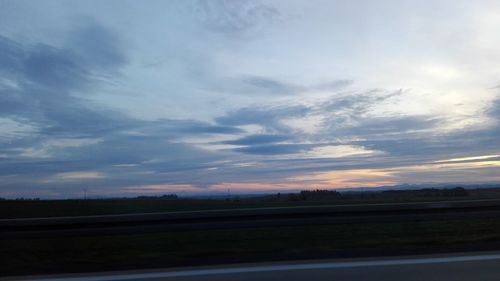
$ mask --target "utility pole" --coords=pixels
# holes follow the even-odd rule
[[[85,187],[83,191],[84,191],[84,200],[88,199],[87,198],[87,190]]]

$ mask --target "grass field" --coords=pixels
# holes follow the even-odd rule
[[[484,219],[486,220],[457,220],[444,222],[394,223],[379,223],[266,228],[189,231],[135,235],[126,235],[48,239],[14,240],[0,241],[0,272],[5,275],[75,272],[200,265],[223,263],[250,262],[290,259],[373,256],[391,254],[408,254],[443,250],[452,251],[471,245],[475,247],[482,245],[491,250],[500,248],[500,220]]]

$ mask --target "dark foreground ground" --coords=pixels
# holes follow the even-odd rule
[[[410,220],[400,219],[387,221],[376,217],[355,223],[343,220],[320,224],[280,225],[249,225],[239,228],[177,230],[172,232],[167,229],[145,233],[115,232],[111,234],[87,235],[28,237],[12,237],[0,240],[0,276],[81,272],[91,272],[203,265],[228,264],[253,262],[333,258],[388,256],[471,251],[500,250],[500,216],[497,211],[489,209],[485,212],[476,210],[473,217],[466,211],[449,216],[442,212],[431,213],[432,220]],[[167,200],[146,200],[137,204],[136,200],[38,201],[0,201],[0,213],[5,217],[23,217],[53,215],[82,215],[89,211],[101,213],[115,213],[158,210],[199,209],[225,209],[247,207],[319,204],[375,202],[396,200],[374,196],[359,198],[331,198],[327,200],[301,200],[249,201],[201,200],[197,201]],[[483,195],[452,196],[431,198],[426,196],[424,201],[441,200],[464,200],[489,198]],[[396,194],[402,202],[423,201],[419,197]],[[87,204],[94,208],[79,208],[80,204]]]
[[[475,250],[500,250],[500,219],[466,220],[461,219],[443,222],[377,223],[277,227],[184,231],[131,235],[91,236],[82,237],[6,240],[0,241],[0,271],[2,276],[13,275],[40,274],[72,272],[89,272],[216,264],[264,261],[289,260],[394,255]]]

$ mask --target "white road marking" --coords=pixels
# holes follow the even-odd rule
[[[55,281],[103,281],[132,280],[137,279],[160,278],[176,277],[197,276],[244,273],[283,271],[296,270],[329,269],[353,268],[364,267],[388,266],[407,265],[432,264],[460,262],[482,261],[495,260],[500,260],[500,254],[492,254],[490,255],[460,256],[452,257],[421,258],[365,261],[343,262],[315,263],[280,265],[241,267],[214,269],[203,269],[197,270],[175,271],[140,273],[96,276],[78,277],[44,278],[46,279],[28,279],[26,280]]]

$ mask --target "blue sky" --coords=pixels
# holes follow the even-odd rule
[[[320,188],[366,187],[397,184],[500,182],[500,57],[499,50],[500,4],[496,1],[201,1],[55,1],[0,0],[0,197],[22,196],[52,198],[79,197],[85,188],[91,196],[130,196],[161,193],[193,193],[279,191]]]

